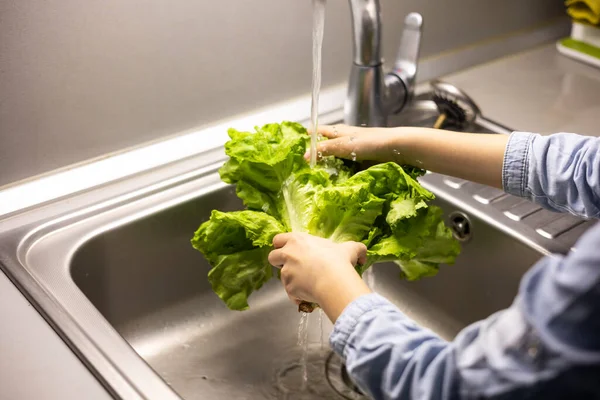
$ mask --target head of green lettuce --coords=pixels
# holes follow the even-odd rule
[[[229,159],[219,171],[222,181],[235,185],[237,195],[244,203],[246,210],[230,212],[212,211],[211,217],[199,227],[191,241],[193,247],[200,251],[212,266],[208,278],[215,293],[233,310],[248,309],[248,297],[275,275],[267,257],[272,248],[273,236],[283,232],[304,232],[337,242],[356,241],[365,243],[368,249],[368,263],[355,267],[360,274],[377,262],[395,262],[400,268],[400,278],[411,280],[436,275],[440,264],[452,264],[460,251],[460,246],[444,223],[441,208],[428,204],[435,196],[419,184],[417,179],[424,171],[410,167],[403,167],[391,162],[375,165],[360,171],[357,163],[326,156],[316,167],[311,168],[304,156],[311,141],[306,129],[297,123],[284,122],[280,124],[268,124],[252,132],[228,131],[230,139],[224,147]]]

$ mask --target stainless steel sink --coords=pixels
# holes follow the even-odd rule
[[[0,254],[8,254],[0,263],[79,356],[118,399],[202,399],[313,398],[326,399],[359,398],[345,378],[338,359],[329,356],[326,342],[332,325],[314,313],[309,320],[308,389],[299,393],[301,348],[297,345],[300,315],[288,299],[278,281],[274,280],[250,298],[250,311],[231,312],[212,291],[206,277],[210,265],[190,245],[191,236],[200,223],[207,219],[212,209],[233,210],[242,207],[232,188],[220,182],[217,172],[225,157],[220,149],[181,162],[21,214],[0,222]],[[438,196],[437,203],[444,209],[448,222],[462,242],[463,250],[454,266],[443,266],[438,276],[415,282],[400,281],[398,267],[393,264],[376,265],[366,277],[373,288],[397,304],[405,313],[450,340],[461,328],[511,304],[522,274],[543,254],[569,251],[577,237],[590,226],[587,222],[537,209],[524,216],[517,212],[523,201],[490,188],[436,174],[426,174],[421,182]],[[425,102],[391,123],[427,126],[435,117],[431,104]],[[468,129],[484,133],[505,132],[505,128],[483,119]]]
[[[290,387],[301,382],[288,382],[280,375],[300,359],[297,337],[299,315],[296,307],[290,303],[279,282],[273,281],[251,297],[249,312],[231,312],[212,291],[205,276],[210,266],[189,244],[190,235],[200,222],[208,218],[212,209],[233,210],[241,207],[231,189],[226,187],[209,192],[202,196],[105,232],[82,244],[76,251],[71,261],[71,275],[78,287],[127,342],[185,399],[222,398],[276,398],[279,379]],[[515,293],[520,276],[539,257],[539,253],[511,238],[477,218],[471,218],[472,239],[463,245],[463,251],[456,265],[443,268],[438,277],[411,283],[400,281],[398,267],[393,264],[376,265],[373,276],[374,288],[393,301],[408,314],[449,339],[464,326],[509,305]],[[311,348],[320,354],[320,334],[317,313],[309,321]],[[337,398],[321,375],[318,388],[321,399],[329,392],[330,398]],[[438,202],[448,215],[462,210],[442,200]],[[311,378],[323,372],[313,367]],[[324,335],[328,335],[331,325],[326,322]],[[312,354],[322,365],[325,353],[319,358]]]

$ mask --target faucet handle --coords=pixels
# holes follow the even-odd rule
[[[400,111],[404,106],[413,96],[420,50],[421,38],[423,23],[423,18],[421,14],[414,12],[406,16],[404,22],[404,28],[401,39],[398,53],[393,71],[386,76],[386,82],[389,98],[390,112],[396,113]]]

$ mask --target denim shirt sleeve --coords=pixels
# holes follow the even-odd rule
[[[559,133],[548,136],[523,132],[512,132],[506,148],[503,169],[503,183],[505,191],[514,195],[527,198],[550,210],[570,213],[587,218],[596,218],[600,216],[600,138],[569,133]]]
[[[566,256],[548,256],[539,261],[523,278],[516,299],[511,306],[463,329],[452,342],[446,342],[434,333],[418,325],[387,300],[375,293],[360,297],[348,306],[336,322],[330,340],[333,350],[344,359],[349,373],[356,385],[373,399],[413,399],[426,400],[469,399],[510,399],[533,398],[553,399],[600,398],[600,271],[600,222],[583,236],[576,251]]]

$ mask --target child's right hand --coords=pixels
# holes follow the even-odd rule
[[[394,141],[398,141],[398,132],[393,128],[377,128],[357,127],[345,125],[323,125],[318,127],[318,133],[329,139],[325,141],[319,142],[317,149],[318,153],[318,158],[325,156],[334,156],[341,158],[350,159],[356,161],[373,161],[383,162],[394,161],[402,165],[403,161],[401,149],[394,147]],[[310,158],[310,153],[307,151],[306,158]]]
[[[273,240],[274,250],[270,252],[268,259],[271,265],[281,268],[281,280],[290,299],[297,304],[300,299],[305,301],[318,303],[333,323],[346,307],[357,298],[371,292],[368,287],[358,274],[354,266],[366,263],[367,247],[362,243],[353,242],[335,243],[328,239],[297,232],[276,235]]]

